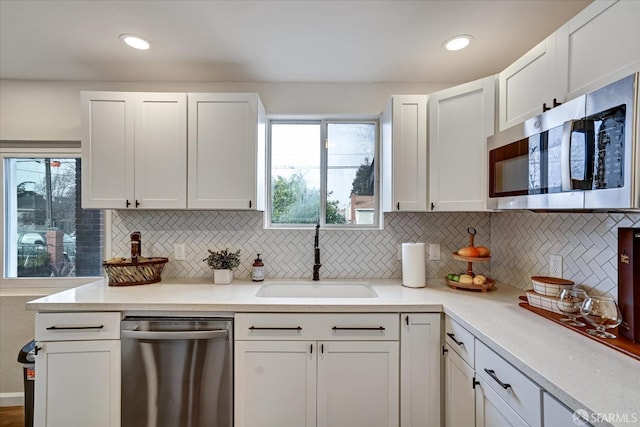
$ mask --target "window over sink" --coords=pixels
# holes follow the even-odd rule
[[[82,209],[80,205],[81,171],[81,161],[78,149],[62,149],[54,143],[45,144],[41,143],[20,142],[11,144],[3,143],[0,148],[3,182],[1,190],[3,205],[2,215],[3,243],[0,253],[0,264],[2,268],[3,286],[21,286],[35,282],[38,286],[55,285],[55,278],[90,277],[102,276],[101,264],[104,242],[103,211]]]
[[[270,161],[269,176],[269,206],[267,210],[267,225],[272,228],[285,228],[311,226],[319,222],[322,227],[337,228],[380,228],[378,172],[378,122],[374,120],[320,120],[271,120],[269,128],[269,157]]]

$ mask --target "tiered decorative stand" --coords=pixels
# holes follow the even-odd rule
[[[455,289],[479,290],[483,292],[488,292],[495,284],[495,280],[487,278],[487,281],[483,284],[466,284],[450,280],[445,277],[446,284]],[[491,258],[490,256],[484,257],[472,257],[459,255],[455,251],[452,255],[454,259],[467,262],[467,274],[473,277],[476,275],[473,272],[473,262],[490,262]],[[467,230],[469,237],[469,242],[468,246],[474,247],[474,237],[477,231],[472,227],[468,227]]]

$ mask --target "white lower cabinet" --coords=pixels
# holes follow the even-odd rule
[[[441,425],[441,365],[440,356],[441,334],[441,313],[410,313],[401,315],[400,359],[400,421],[402,427],[436,427]]]
[[[235,426],[294,426],[307,427],[316,425],[316,375],[317,351],[313,351],[316,342],[302,341],[236,341],[235,346]]]
[[[399,375],[398,314],[365,314],[359,315],[337,314],[237,314],[235,320],[236,339],[235,346],[235,395],[235,427],[310,426],[397,427],[399,418]]]
[[[381,427],[398,425],[398,380],[399,360],[398,343],[383,341],[376,342],[360,341],[328,341],[319,343],[320,350],[317,368],[317,427],[344,426]]]
[[[542,423],[542,395],[543,391],[540,387],[455,321],[448,317],[445,320],[445,342],[443,347],[444,365],[444,407],[445,427],[500,427],[515,426],[546,427],[548,422]]]
[[[34,425],[38,427],[87,427],[120,427],[120,393],[121,389],[119,323],[121,313],[38,313],[36,317],[36,337],[38,350],[35,362],[36,374],[35,386]]]
[[[459,355],[449,345],[445,343],[444,348],[444,413],[445,425],[451,427],[475,426],[475,404],[474,369]]]
[[[483,377],[476,383],[475,394],[475,427],[528,427],[529,425],[488,385],[488,381],[484,381]]]
[[[585,414],[580,414],[580,411],[576,412],[572,410],[560,402],[550,394],[546,392],[543,392],[543,427],[563,427],[575,425],[582,426],[590,426],[592,425],[581,416]]]

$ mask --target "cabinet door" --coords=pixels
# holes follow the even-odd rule
[[[579,412],[575,412],[570,409],[558,401],[553,396],[546,392],[543,392],[543,427],[562,427],[576,425],[590,426],[590,424],[585,420],[581,418],[573,418],[575,417],[580,417]]]
[[[316,361],[317,347],[315,341],[235,341],[235,400],[235,427],[303,426],[311,427],[316,425]]]
[[[475,395],[475,411],[476,427],[529,427],[529,425],[508,405],[486,384],[484,380],[480,378],[476,384]]]
[[[382,115],[382,119],[383,205],[383,211],[427,211],[427,95],[401,95],[394,96]]]
[[[69,427],[120,427],[120,340],[104,340],[102,341],[79,341],[37,342],[41,348],[36,358],[35,404],[34,415],[34,425],[41,427],[49,426],[54,427],[62,426]]]
[[[640,1],[595,1],[561,28],[558,43],[558,57],[565,61],[567,92],[567,99],[571,99],[603,86],[640,70]]]
[[[474,380],[474,370],[446,343],[444,349],[444,418],[446,427],[466,427],[475,425],[475,393],[473,384]]]
[[[264,108],[256,94],[219,94],[189,93],[188,101],[188,208],[228,209],[264,209],[264,140]]]
[[[495,77],[492,76],[432,94],[429,99],[429,187],[430,209],[440,211],[477,211],[486,209],[486,189],[488,185],[486,138],[494,133],[495,89]]]
[[[147,209],[160,208],[168,209],[175,208],[186,208],[187,180],[187,132],[186,123],[187,117],[186,94],[180,93],[138,93],[135,97],[135,203],[136,207]]]
[[[560,103],[564,100],[563,95],[559,93],[558,84],[559,79],[556,56],[556,35],[553,34],[547,38],[499,74],[499,130],[503,130],[543,112],[542,111],[543,102],[552,107],[552,100],[555,96]]]
[[[354,426],[383,427],[398,426],[399,413],[398,409],[399,365],[398,342],[334,342],[319,342],[321,349],[318,359],[318,376],[317,423],[318,427],[341,426]]]
[[[402,314],[401,345],[400,402],[400,419],[402,427],[417,427],[440,426],[441,359],[440,355],[441,343],[441,314],[429,313]]]
[[[123,209],[133,205],[134,199],[134,94],[114,92],[83,92],[81,93],[82,129],[82,208],[106,208]]]

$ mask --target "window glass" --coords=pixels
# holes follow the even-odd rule
[[[377,141],[377,123],[373,121],[366,122],[348,121],[321,121],[272,122],[270,127],[271,183],[270,217],[272,225],[316,224],[338,226],[377,226],[379,221],[375,161]]]
[[[275,224],[313,224],[319,220],[320,206],[320,123],[281,123],[271,125],[271,221]]]
[[[80,205],[80,159],[72,157],[63,158],[43,157],[9,157],[4,159],[4,196],[5,200],[4,229],[8,237],[4,243],[4,277],[10,278],[23,277],[53,277],[100,276],[103,241],[103,215],[100,210],[83,210]]]
[[[375,173],[374,164],[376,128],[374,123],[329,123],[327,127],[327,181],[326,224],[374,224],[375,196]]]

